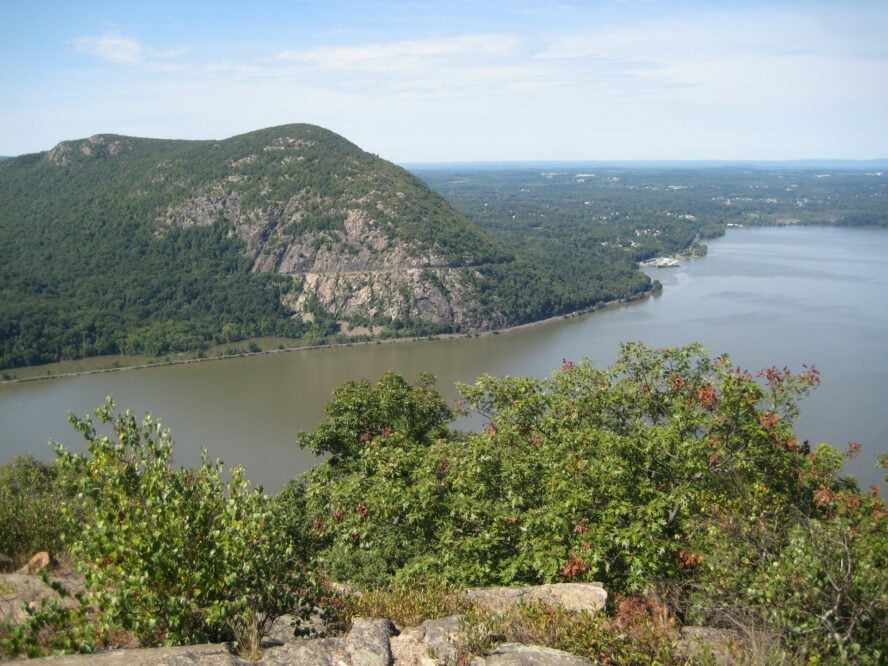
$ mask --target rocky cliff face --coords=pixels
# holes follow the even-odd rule
[[[169,205],[159,218],[162,224],[183,227],[214,224],[222,219],[245,244],[255,272],[274,272],[292,278],[292,287],[282,300],[295,316],[310,321],[318,306],[343,322],[421,321],[441,329],[458,331],[488,329],[504,323],[496,313],[484,308],[474,285],[478,250],[489,251],[487,247],[474,248],[470,236],[476,235],[482,246],[491,242],[408,172],[360,151],[337,156],[334,170],[327,164],[329,184],[301,177],[306,169],[316,169],[321,142],[301,138],[300,125],[266,140],[266,144],[229,156],[223,172],[196,192]],[[470,242],[456,249],[447,235],[433,228],[443,217],[447,225],[467,228]],[[414,229],[413,237],[403,231],[405,223]],[[56,159],[66,159],[63,152]]]
[[[9,249],[2,273],[6,290],[0,311],[0,329],[12,333],[0,337],[0,367],[7,368],[106,354],[161,354],[196,350],[259,336],[276,336],[313,343],[344,333],[355,335],[420,335],[494,328],[514,320],[514,292],[495,277],[515,258],[415,176],[318,126],[289,124],[216,141],[165,140],[104,134],[60,143],[52,150],[0,161],[0,244]]]

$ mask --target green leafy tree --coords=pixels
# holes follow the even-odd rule
[[[387,373],[374,385],[368,380],[346,382],[335,390],[332,399],[326,407],[327,419],[312,433],[299,433],[297,443],[317,454],[329,454],[334,465],[353,459],[362,451],[364,444],[377,437],[397,432],[416,444],[425,443],[446,431],[446,426],[452,417],[452,413],[435,388],[435,377],[429,373],[423,373],[414,387],[397,373]]]
[[[318,564],[332,577],[368,586],[428,581],[459,586],[600,580],[612,593],[661,592],[682,621],[750,629],[748,633],[772,636],[787,654],[842,663],[878,664],[886,653],[888,511],[876,492],[861,495],[854,480],[837,476],[845,459],[860,448],[852,443],[846,455],[826,443],[812,447],[796,438],[792,426],[800,399],[819,383],[818,371],[769,368],[756,375],[733,367],[727,357],[711,358],[699,345],[657,350],[626,343],[612,368],[598,369],[590,362],[567,362],[548,379],[485,376],[463,387],[458,411],[477,410],[488,420],[482,432],[461,433],[436,427],[411,430],[396,413],[380,411],[380,385],[350,384],[335,392],[326,423],[299,441],[334,456],[292,484],[281,495],[280,511],[297,518]],[[423,386],[423,404],[438,403],[429,378]],[[403,379],[388,375],[384,383],[411,395]]]
[[[271,500],[258,488],[252,488],[239,468],[230,469],[231,481],[224,481],[221,463],[204,460],[198,468],[176,468],[173,459],[173,442],[168,431],[148,415],[140,422],[129,412],[115,414],[111,399],[94,413],[100,424],[112,426],[110,435],[98,433],[91,418],[70,418],[72,425],[86,438],[87,454],[72,453],[57,445],[57,465],[71,478],[78,501],[64,504],[68,516],[87,516],[71,533],[69,549],[86,581],[85,603],[98,609],[100,625],[106,630],[120,628],[133,632],[145,645],[237,640],[241,645],[254,644],[279,615],[304,609],[314,590],[313,580],[302,563],[295,559],[293,545],[287,540],[271,510]],[[81,515],[82,505],[89,509]]]
[[[348,561],[341,572],[375,552],[387,552],[377,573],[405,575],[430,572],[450,582],[476,584],[602,579],[615,589],[642,590],[661,578],[677,575],[698,557],[693,541],[702,520],[714,506],[762,510],[788,502],[808,502],[831,469],[818,470],[795,440],[791,428],[798,398],[817,382],[817,374],[768,371],[764,387],[750,374],[734,370],[726,358],[710,359],[698,345],[663,351],[627,344],[612,369],[597,369],[589,362],[569,363],[548,379],[483,377],[474,385],[461,387],[465,403],[489,418],[484,432],[464,435],[410,428],[396,415],[381,411],[378,394],[367,385],[349,384],[336,392],[327,419],[313,435],[301,435],[301,444],[334,457],[308,476],[305,497],[315,530],[327,545],[325,562]],[[390,375],[377,387],[394,386],[409,394],[403,380]],[[425,385],[425,404],[436,404]]]

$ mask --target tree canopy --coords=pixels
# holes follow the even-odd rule
[[[612,593],[669,589],[685,620],[715,623],[753,611],[793,641],[807,641],[806,632],[818,632],[824,649],[847,657],[862,635],[876,652],[885,649],[888,578],[888,515],[879,496],[859,493],[855,481],[838,476],[845,455],[826,443],[813,447],[797,440],[792,429],[799,399],[820,382],[816,370],[765,369],[758,376],[734,367],[727,357],[710,358],[698,345],[662,351],[627,343],[612,368],[597,369],[590,361],[569,362],[547,379],[484,376],[474,384],[462,386],[458,410],[478,410],[487,420],[482,432],[441,431],[444,410],[435,409],[430,428],[412,429],[405,417],[412,403],[436,404],[425,378],[399,409],[379,410],[382,396],[410,392],[399,378],[387,374],[377,385],[348,385],[335,392],[326,420],[313,434],[300,434],[299,443],[333,456],[286,488],[278,498],[283,513],[296,519],[299,532],[308,536],[317,561],[332,577],[366,586],[430,579],[453,585],[505,585],[600,580]],[[807,580],[802,598],[793,580]]]

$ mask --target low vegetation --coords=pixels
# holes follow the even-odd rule
[[[844,460],[858,451],[798,441],[792,430],[799,400],[820,381],[816,370],[767,369],[756,375],[734,367],[726,357],[711,358],[697,345],[663,351],[627,343],[613,367],[598,369],[589,361],[567,362],[548,379],[485,377],[461,388],[462,397],[453,410],[443,402],[430,375],[412,385],[396,374],[338,387],[319,428],[298,436],[298,444],[329,457],[271,499],[251,488],[236,469],[225,483],[220,466],[206,461],[194,470],[172,465],[172,440],[159,424],[103,405],[95,414],[103,435],[91,419],[71,418],[88,443],[86,455],[59,450],[54,464],[17,461],[2,472],[0,521],[8,521],[14,501],[57,502],[71,519],[54,534],[40,534],[37,515],[2,545],[12,554],[62,541],[87,584],[80,606],[38,608],[27,623],[7,628],[0,644],[7,654],[94,649],[130,634],[146,645],[229,639],[250,653],[270,618],[323,604],[332,626],[345,627],[352,615],[388,616],[405,625],[456,612],[466,616],[466,656],[506,640],[540,643],[616,664],[683,663],[676,643],[679,627],[695,624],[732,631],[736,663],[882,664],[888,651],[888,510],[877,491],[861,492],[853,479],[838,475]],[[602,581],[611,597],[603,615],[573,614],[537,603],[492,616],[469,603],[457,591],[466,586],[531,584],[564,581]],[[454,414],[470,411],[485,415],[482,432],[457,432],[448,425]],[[332,580],[365,592],[357,598],[325,589]],[[14,485],[37,471],[51,482]]]
[[[50,494],[44,486],[21,492],[22,497],[44,503],[49,499],[63,499],[53,510],[33,519],[32,527],[47,526],[30,537],[29,546],[53,547],[61,538],[86,585],[77,611],[51,603],[32,615],[33,634],[18,632],[5,642],[12,652],[40,653],[40,632],[46,624],[71,622],[73,613],[81,613],[72,629],[79,635],[75,646],[86,649],[112,644],[115,636],[126,633],[146,646],[231,641],[241,646],[255,645],[278,616],[311,607],[317,587],[272,510],[271,500],[257,488],[252,488],[240,468],[229,469],[230,481],[224,481],[221,464],[207,461],[192,469],[173,466],[173,443],[167,430],[147,416],[140,422],[131,413],[115,414],[111,400],[95,411],[99,424],[112,428],[108,435],[98,433],[91,418],[71,418],[71,423],[86,439],[86,454],[71,453],[58,446],[55,464],[38,466],[62,480]],[[63,520],[47,522],[46,516],[57,516],[60,508]],[[13,464],[13,473],[23,468],[21,463]],[[50,525],[57,533],[45,534]]]

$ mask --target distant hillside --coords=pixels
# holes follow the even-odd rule
[[[573,312],[616,299],[636,297],[652,284],[634,263],[661,246],[680,249],[693,242],[694,233],[684,233],[656,246],[593,241],[573,232],[546,239],[518,219],[498,191],[491,191],[490,214],[480,216],[493,232],[483,231],[420,179],[327,130],[312,125],[286,125],[216,141],[163,140],[107,135],[63,142],[49,151],[0,161],[0,242],[5,251],[0,266],[0,369],[108,354],[162,354],[202,350],[255,337],[284,337],[311,344],[381,337],[489,330]]]
[[[276,335],[318,341],[342,332],[403,334],[487,329],[509,323],[489,294],[480,294],[478,269],[513,259],[419,179],[320,127],[288,124],[219,141],[175,141],[104,135],[64,142],[47,152],[17,157],[0,163],[0,234],[4,255],[0,269],[0,367],[12,367],[101,354],[130,353],[162,354],[263,335]]]

